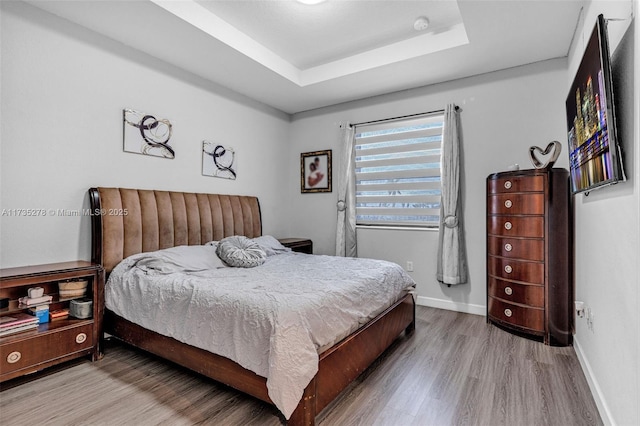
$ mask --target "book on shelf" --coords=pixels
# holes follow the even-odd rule
[[[66,309],[60,309],[52,311],[49,312],[50,321],[54,321],[63,319],[67,319],[69,315],[69,309],[64,308]]]
[[[0,330],[4,330],[17,327],[22,325],[29,324],[37,324],[38,320],[32,316],[25,313],[16,313],[16,314],[4,316],[0,317]]]
[[[38,327],[39,322],[38,318],[24,313],[17,313],[12,315],[0,317],[0,337],[20,332],[34,329]]]
[[[53,297],[49,295],[45,295],[40,297],[35,298],[31,298],[27,296],[18,299],[20,305],[28,306],[32,306],[46,304],[50,304],[53,299]]]
[[[18,326],[0,329],[0,337],[6,336],[12,334],[30,330],[37,329],[38,325],[38,318],[32,317],[36,322],[26,324],[18,325]]]

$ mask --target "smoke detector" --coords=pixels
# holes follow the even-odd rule
[[[417,18],[414,23],[414,29],[417,31],[423,31],[427,29],[429,25],[429,19],[423,16],[418,18]]]

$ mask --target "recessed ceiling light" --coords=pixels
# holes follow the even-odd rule
[[[296,0],[299,2],[305,4],[312,5],[324,2],[326,0]]]
[[[429,25],[429,21],[426,17],[422,16],[422,17],[417,18],[414,23],[414,29],[417,31],[423,31],[427,29]]]

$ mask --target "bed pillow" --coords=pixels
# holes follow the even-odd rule
[[[216,253],[228,266],[249,268],[258,266],[264,263],[267,256],[264,250],[261,249],[259,245],[247,237],[241,236],[232,236],[220,240],[217,246]]]
[[[291,249],[284,246],[275,238],[269,235],[265,235],[263,236],[257,237],[252,240],[254,242],[265,252],[267,256],[270,256],[285,252],[291,251]]]
[[[193,272],[221,268],[226,266],[217,255],[215,247],[209,246],[196,245],[190,246],[184,245],[140,254],[136,262],[136,266],[146,270],[151,270],[166,274],[178,272]]]
[[[218,246],[219,241],[213,240],[214,241],[210,241],[204,244],[206,246],[211,246],[215,248],[213,249],[217,249],[217,244]]]

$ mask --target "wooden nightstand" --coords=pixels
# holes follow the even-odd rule
[[[313,245],[312,240],[303,238],[283,238],[277,240],[284,246],[290,248],[294,251],[297,252],[309,254],[313,254]]]
[[[102,306],[104,273],[101,266],[87,261],[68,262],[0,269],[0,298],[9,298],[9,306],[0,310],[0,317],[11,316],[28,310],[17,302],[20,297],[27,296],[28,287],[43,287],[45,294],[53,296],[53,300],[49,306],[50,311],[70,307],[70,299],[60,298],[57,283],[88,280],[85,298],[93,300],[92,318],[80,319],[72,317],[39,324],[37,328],[0,337],[0,382],[35,372],[60,363],[84,356],[90,355],[94,361],[101,357]]]

